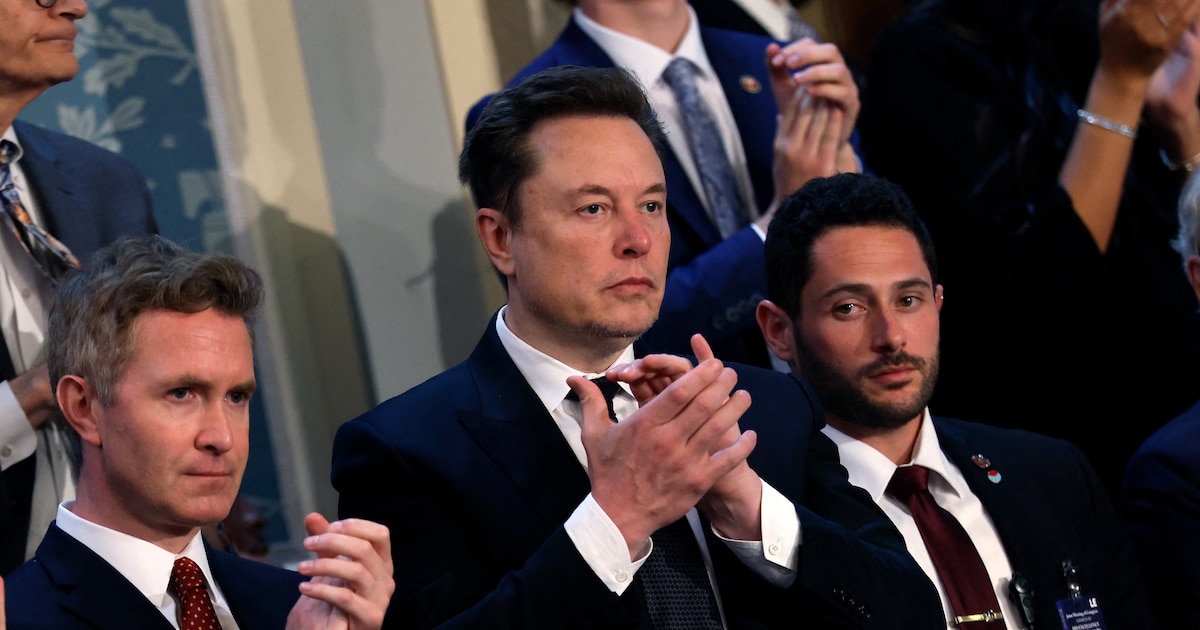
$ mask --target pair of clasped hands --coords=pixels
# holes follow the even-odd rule
[[[681,356],[656,354],[607,370],[608,379],[628,383],[640,406],[635,413],[616,424],[609,419],[605,398],[597,386],[579,375],[566,381],[579,398],[583,413],[582,434],[593,498],[623,534],[633,560],[642,556],[651,535],[697,507],[723,537],[752,542],[761,539],[761,481],[746,461],[758,441],[754,431],[741,432],[737,423],[752,401],[746,390],[734,390],[738,375],[715,357],[702,335],[696,334],[691,341],[698,365]]]

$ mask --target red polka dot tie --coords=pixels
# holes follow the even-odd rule
[[[181,557],[175,560],[168,591],[176,596],[180,604],[180,630],[220,630],[221,626],[216,616],[215,610],[209,597],[207,581],[203,573],[194,561],[186,557]]]

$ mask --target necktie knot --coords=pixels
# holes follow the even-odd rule
[[[17,152],[17,146],[12,142],[8,140],[0,140],[0,166],[6,167],[15,159]]]
[[[181,630],[220,630],[221,626],[217,620],[215,610],[209,597],[207,580],[198,565],[188,557],[181,557],[175,560],[167,590],[179,599]]]
[[[616,422],[618,419],[615,412],[614,405],[615,396],[620,392],[621,388],[617,382],[613,381],[602,375],[602,376],[588,379],[597,386],[605,397],[610,419]],[[571,389],[566,396],[567,400],[578,402],[580,397]]]
[[[895,471],[892,478],[887,487],[886,492],[899,500],[907,503],[916,492],[928,492],[928,486],[929,470],[923,466],[913,465],[909,466],[898,467]]]

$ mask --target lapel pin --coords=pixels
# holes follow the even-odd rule
[[[994,484],[999,484],[1002,479],[1000,472],[996,470],[990,470],[987,474],[989,480]]]
[[[754,76],[746,74],[748,75],[742,75],[739,80],[743,90],[751,94],[757,94],[761,92],[762,86],[760,82]]]
[[[971,456],[971,461],[978,467],[982,469],[986,469],[990,467],[990,460],[981,454],[976,454]]]

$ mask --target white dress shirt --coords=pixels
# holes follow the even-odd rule
[[[788,17],[789,12],[796,11],[787,0],[732,0],[738,5],[767,31],[768,35],[777,40],[786,42],[791,41],[790,27]]]
[[[911,463],[930,469],[929,489],[936,502],[955,517],[967,532],[979,553],[990,577],[1008,627],[1015,630],[1020,627],[1020,614],[1008,595],[1008,586],[1013,571],[993,522],[976,495],[971,491],[961,471],[947,459],[941,447],[929,413],[926,408]],[[938,589],[947,619],[947,628],[959,628],[952,621],[954,614],[949,599],[907,505],[884,493],[897,466],[874,448],[826,424],[822,430],[838,447],[841,463],[848,471],[850,483],[866,490],[903,535],[908,551]]]
[[[697,194],[711,212],[699,171],[689,147],[683,122],[673,93],[663,76],[668,64],[676,57],[687,58],[698,70],[695,78],[701,96],[710,109],[736,176],[740,195],[751,221],[760,215],[754,197],[747,160],[736,122],[717,76],[712,68],[700,37],[699,24],[694,12],[689,5],[689,28],[675,51],[666,51],[654,45],[603,26],[588,17],[577,7],[573,16],[577,24],[604,50],[617,66],[631,71],[643,85],[649,102],[663,123],[669,145],[681,164]],[[765,48],[763,52],[765,72]]]
[[[580,462],[586,469],[586,457],[581,438],[581,407],[578,402],[565,400],[570,390],[565,379],[581,373],[534,348],[516,336],[504,323],[507,307],[502,307],[496,319],[496,331],[508,354],[547,410]],[[787,587],[795,578],[801,532],[794,505],[763,481],[762,515],[763,541],[735,541],[722,537],[723,542],[746,564],[766,579],[781,587]],[[587,563],[610,590],[619,595],[629,586],[633,576],[648,556],[654,542],[639,559],[630,562],[628,547],[621,533],[589,493],[565,523],[565,529]],[[614,399],[614,410],[622,421],[639,408],[627,384],[621,383],[621,390]],[[698,541],[711,581],[714,573],[698,515],[694,508],[687,516]],[[633,348],[628,346],[614,364],[634,361]],[[714,581],[713,586],[720,606],[720,596]],[[581,374],[590,379],[601,374]]]
[[[210,595],[219,621],[224,630],[239,630],[219,585],[213,576],[199,530],[181,554],[174,554],[145,540],[93,523],[74,514],[71,510],[71,501],[59,505],[57,513],[57,524],[60,529],[86,546],[107,562],[145,596],[177,630],[179,629],[177,600],[167,592],[174,563],[177,558],[185,556],[196,562],[208,582]]]
[[[0,383],[0,471],[37,453],[31,518],[26,547],[26,559],[32,557],[49,524],[54,519],[58,503],[74,498],[75,490],[66,443],[67,437],[49,420],[35,432],[6,380]],[[47,317],[52,289],[35,261],[30,257],[10,227],[9,218],[0,215],[0,326],[8,353],[16,373],[20,374],[46,360],[45,343]],[[28,183],[20,164],[20,143],[11,125],[2,136],[18,146],[18,156],[10,166],[13,182],[32,220],[43,226],[39,204]]]

